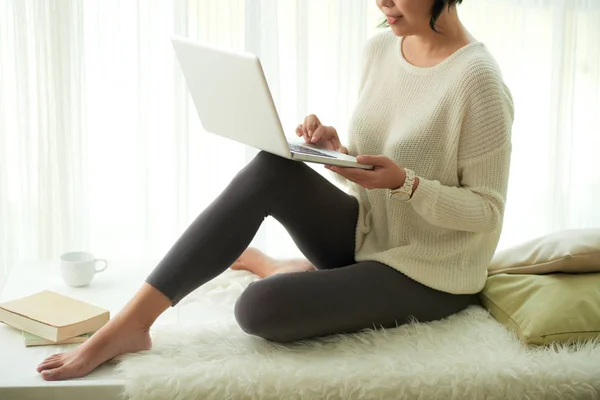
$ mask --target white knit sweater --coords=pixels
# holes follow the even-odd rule
[[[440,64],[430,68],[415,67],[404,59],[401,52],[401,39],[388,30],[370,39],[365,49],[365,59],[358,101],[350,123],[348,150],[351,155],[385,155],[401,166],[415,171],[421,181],[411,200],[404,202],[389,197],[387,189],[367,190],[350,182],[350,190],[358,198],[360,206],[356,234],[356,261],[374,260],[395,268],[418,282],[435,289],[455,294],[476,293],[482,289],[486,281],[488,265],[497,247],[502,227],[510,165],[513,106],[511,94],[504,83],[495,60],[481,42],[471,43],[456,52]]]

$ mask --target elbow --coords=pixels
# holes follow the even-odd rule
[[[473,231],[476,233],[483,233],[487,234],[495,232],[502,228],[504,212],[504,206],[503,202],[490,202],[488,205],[488,209],[486,213],[486,217],[484,220],[485,222],[479,226],[477,230]]]
[[[497,215],[493,215],[487,223],[483,225],[473,232],[477,233],[481,233],[488,234],[498,231],[501,228],[502,224],[502,219]]]

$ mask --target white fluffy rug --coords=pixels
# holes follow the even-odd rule
[[[152,350],[123,357],[117,369],[127,378],[125,396],[135,400],[141,399],[376,399],[600,399],[600,345],[586,344],[577,349],[559,348],[527,348],[521,344],[481,308],[473,307],[446,320],[427,324],[413,324],[385,331],[367,331],[354,335],[344,335],[290,345],[278,345],[244,334],[234,321],[232,309],[236,298],[253,279],[252,275],[242,272],[228,271],[181,302],[181,314],[191,322],[186,326],[160,326],[152,330],[154,345]]]

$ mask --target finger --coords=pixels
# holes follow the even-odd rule
[[[357,160],[360,164],[367,165],[379,166],[383,166],[387,165],[388,158],[384,156],[358,155]]]
[[[311,124],[311,115],[309,115],[305,117],[303,124],[303,128],[307,136],[308,136],[309,132],[309,128]]]
[[[309,136],[308,135],[308,127],[310,115],[305,117],[303,122],[302,127],[303,131],[304,139],[308,141]]]
[[[363,183],[360,180],[355,177],[351,176],[348,176],[344,178],[356,184],[364,187]]]
[[[314,143],[321,139],[328,139],[328,135],[327,128],[324,126],[319,126],[313,133],[311,137],[311,142]]]
[[[309,143],[310,141],[310,140],[307,128],[306,129],[306,124],[303,124],[301,130],[302,128],[302,135],[306,143]]]
[[[315,130],[321,125],[316,115],[312,114],[308,116],[307,127],[308,132],[310,137],[312,137],[314,133]]]
[[[331,166],[327,166],[327,168],[336,173],[342,176],[347,177],[342,173],[342,169],[341,168],[336,166],[330,165]]]
[[[339,137],[335,128],[331,127],[329,127],[330,131],[330,139],[333,144],[334,148],[339,152],[342,146]]]
[[[296,133],[298,137],[303,136],[304,132],[303,134],[302,124],[300,124],[296,129]]]
[[[361,172],[359,169],[346,167],[333,166],[332,165],[331,170],[341,175],[347,179],[354,181],[361,178],[360,172]]]
[[[311,138],[307,128],[304,128],[304,132],[303,136],[305,141],[305,143],[311,143]]]

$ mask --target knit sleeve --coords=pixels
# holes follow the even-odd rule
[[[443,228],[473,232],[491,232],[501,228],[504,212],[509,175],[511,152],[511,132],[514,115],[512,98],[509,90],[503,83],[499,75],[494,73],[483,73],[467,95],[462,128],[459,141],[458,160],[460,185],[456,187],[443,185],[438,181],[419,177],[419,186],[409,201],[419,215],[431,224]]]

